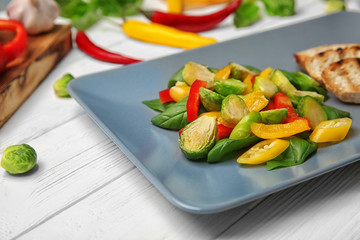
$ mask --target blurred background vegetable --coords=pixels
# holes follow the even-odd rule
[[[74,78],[70,73],[66,73],[59,79],[54,83],[53,88],[55,93],[57,97],[64,98],[71,98],[70,94],[69,93],[67,90],[67,86],[70,81],[74,79]]]
[[[79,0],[56,0],[59,5],[61,9],[61,15],[62,17],[70,19],[72,26],[80,30],[84,30],[90,27],[96,23],[104,16],[121,17],[124,11],[125,16],[132,15],[138,13],[135,8],[127,8],[124,10],[124,7],[129,4],[140,7],[142,3],[142,0],[91,0],[87,1]]]
[[[339,11],[346,10],[345,0],[327,0],[325,3],[325,12],[329,14],[332,13]]]

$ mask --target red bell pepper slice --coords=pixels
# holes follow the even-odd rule
[[[221,139],[229,137],[233,129],[234,128],[230,128],[225,126],[221,124],[218,124],[217,127],[218,132],[217,133],[217,140],[221,140]]]
[[[170,89],[166,89],[159,92],[159,94],[160,102],[163,103],[174,101],[172,97],[170,95]]]
[[[26,49],[28,45],[28,39],[26,30],[20,21],[12,20],[0,19],[0,30],[4,30],[11,31],[15,32],[15,36],[11,41],[6,43],[2,46],[0,44],[0,48],[3,48],[0,52],[0,72],[2,72],[5,68],[7,64],[15,59],[23,53]]]
[[[254,75],[251,79],[251,81],[252,85],[254,85],[256,77],[260,75],[258,74]]]
[[[302,119],[306,119],[308,121],[309,127],[310,125],[310,120],[306,118],[299,117],[294,108],[290,99],[286,94],[279,92],[277,93],[276,93],[274,97],[274,101],[273,105],[275,109],[284,108],[286,108],[288,111],[288,115],[286,119],[285,119],[283,123],[288,123],[292,122],[296,120]]]
[[[187,116],[188,122],[191,122],[197,119],[198,115],[200,98],[199,89],[202,87],[206,88],[207,84],[207,81],[195,80],[191,86],[188,99],[187,102],[187,108],[186,106],[187,112]]]

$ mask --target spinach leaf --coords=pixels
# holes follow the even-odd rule
[[[290,145],[284,152],[274,159],[266,163],[267,167],[267,170],[272,170],[280,168],[285,167],[295,166],[303,163],[311,153],[313,153],[317,148],[317,144],[309,140],[307,140],[295,137],[292,137],[288,140],[290,140]]]
[[[172,105],[165,110],[161,113],[153,118],[151,121],[154,125],[164,128],[168,129],[179,130],[188,124],[187,117],[187,112],[186,107],[188,96],[180,101]]]
[[[350,112],[343,111],[334,107],[325,105],[322,106],[326,113],[328,120],[336,119],[339,118],[348,117],[350,116]]]
[[[156,111],[161,112],[165,111],[167,108],[174,104],[175,104],[175,102],[163,103],[161,103],[159,99],[153,99],[155,100],[151,100],[143,101],[143,105],[144,104],[150,108]]]
[[[262,0],[263,4],[264,2],[266,12],[271,16],[276,16],[274,15],[281,16],[291,16],[295,14],[295,0]]]
[[[231,154],[241,149],[251,145],[260,141],[260,138],[259,138],[255,136],[251,136],[246,138],[233,140],[234,139],[225,138],[218,141],[208,154],[207,161],[207,162],[211,163],[220,162],[227,160],[234,156],[231,155]]]
[[[257,21],[261,18],[260,8],[255,0],[243,0],[242,4],[237,9],[234,14],[234,24],[237,28],[244,27],[248,26]]]
[[[175,85],[177,81],[184,82],[184,80],[182,74],[184,67],[181,68],[175,73],[174,74],[171,78],[168,83],[168,88],[170,88],[174,86],[175,86]]]

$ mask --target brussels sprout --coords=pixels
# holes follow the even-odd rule
[[[327,0],[325,3],[325,12],[328,14],[340,11],[346,10],[345,0]]]
[[[290,82],[284,74],[279,70],[275,70],[273,74],[272,73],[271,81],[275,83],[282,93],[286,93],[285,94],[289,92],[295,91],[297,90]]]
[[[249,112],[244,100],[237,95],[234,94],[230,94],[223,99],[221,110],[221,117],[227,122],[232,124],[236,124]]]
[[[30,146],[26,144],[23,144],[19,145],[14,145],[6,148],[1,159],[1,167],[5,169],[8,172],[12,174],[21,174],[30,171],[36,164],[37,158],[37,154],[35,150]]]
[[[323,108],[326,113],[328,121],[329,120],[331,120],[339,118],[350,117],[350,112],[343,111],[334,107],[328,106],[326,105],[322,105]]]
[[[185,82],[191,87],[192,83],[196,80],[200,80],[205,81],[209,84],[207,84],[207,88],[211,88],[213,87],[215,74],[209,70],[206,66],[205,66],[191,61],[186,63],[182,72],[182,76]]]
[[[256,111],[252,111],[246,115],[240,120],[232,131],[229,137],[229,139],[240,139],[249,137],[251,134],[251,123],[256,122],[261,122],[262,119],[260,113]]]
[[[305,96],[300,100],[297,108],[298,110],[299,115],[302,117],[308,118],[310,121],[310,125],[311,129],[314,129],[320,122],[328,120],[327,115],[321,104],[317,100],[310,96]]]
[[[292,91],[287,93],[287,95],[290,99],[291,101],[294,105],[298,105],[299,101],[305,96],[310,96],[314,98],[319,102],[323,102],[324,100],[324,96],[316,92],[310,91],[305,91],[295,90],[297,91]]]
[[[281,123],[285,120],[288,115],[288,110],[285,108],[282,108],[278,109],[274,109],[265,111],[261,111],[260,113],[262,120],[263,123],[268,124],[277,124]]]
[[[231,62],[228,64],[232,67],[231,68],[230,78],[233,78],[238,79],[243,81],[247,76],[247,75],[252,74],[256,74],[247,68],[243,66],[233,62]]]
[[[179,145],[182,151],[187,158],[191,160],[197,160],[205,158],[210,150],[215,145],[217,133],[217,124],[216,117],[214,117],[203,115],[187,125],[183,130],[179,138]]]
[[[74,77],[70,74],[68,73],[64,75],[54,83],[53,88],[55,92],[55,94],[59,97],[65,98],[69,98],[71,97],[67,90],[67,85],[70,81],[74,79]]]
[[[215,92],[205,88],[201,87],[199,90],[200,98],[200,100],[202,104],[207,111],[220,111],[221,109],[221,105],[224,98],[223,96]]]
[[[261,77],[262,76],[257,76],[255,79],[255,81],[253,87],[254,90],[261,90],[267,98],[271,98],[273,96],[278,92],[278,88],[272,81],[267,78]]]
[[[247,85],[239,80],[230,78],[230,79],[219,81],[216,80],[214,84],[214,90],[218,93],[224,96],[226,96],[230,94],[238,94],[238,95],[242,94],[246,91],[247,87]]]

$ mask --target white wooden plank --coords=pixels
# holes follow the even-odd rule
[[[360,162],[346,167],[286,190],[270,196],[252,211],[241,219],[227,231],[218,238],[221,239],[254,239],[259,240],[264,239],[268,240],[275,239],[349,239],[359,239],[360,233],[359,220],[360,222]]]
[[[60,213],[37,227],[26,232],[18,239],[120,239],[213,239],[232,224],[236,220],[257,204],[256,202],[221,213],[208,215],[198,215],[187,213],[178,209],[168,202],[136,168],[90,195],[86,198]]]

